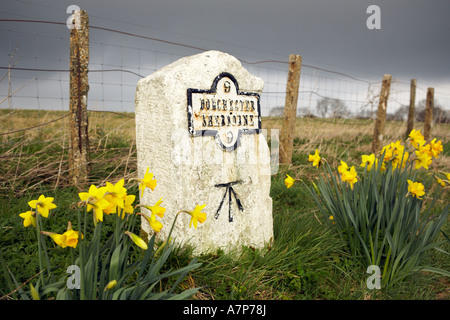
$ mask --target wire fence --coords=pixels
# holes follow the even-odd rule
[[[0,55],[2,56],[0,68],[3,72],[0,84],[0,109],[68,110],[69,92],[69,34],[65,23],[48,21],[1,19],[0,30],[3,39],[8,39],[8,46],[3,46]],[[89,102],[89,109],[94,110],[125,112],[133,112],[136,83],[141,78],[186,55],[186,50],[190,50],[192,54],[207,50],[199,47],[118,30],[90,25]],[[361,79],[349,74],[334,71],[326,68],[303,64],[301,72],[298,108],[298,115],[311,115],[319,117],[334,117],[338,115],[349,117],[368,117],[376,105],[382,78],[369,80]],[[288,60],[259,60],[251,61],[237,57],[245,68],[265,81],[265,87],[261,97],[262,116],[281,116],[285,98],[288,67]],[[397,79],[394,74],[388,106],[388,112],[393,114],[402,107],[409,105],[409,79]],[[435,104],[446,111],[450,111],[450,88],[435,88]],[[419,78],[417,90],[417,104],[425,100],[427,84],[422,85]],[[43,32],[33,30],[33,25],[46,26]],[[325,99],[340,102],[336,104],[320,102]]]
[[[65,22],[7,19],[0,19],[0,38],[2,42],[0,49],[0,138],[7,139],[12,135],[27,131],[37,131],[37,136],[50,125],[58,129],[63,136],[67,135],[67,119],[69,115],[69,85],[70,81],[69,54],[69,31]],[[100,119],[102,114],[111,113],[120,114],[123,124],[131,125],[134,109],[134,95],[138,80],[187,55],[199,53],[208,49],[131,32],[96,26],[95,21],[91,19],[89,30],[89,48],[90,52],[89,73],[88,111]],[[382,79],[366,79],[318,66],[302,64],[297,109],[297,116],[324,118],[360,118],[371,119],[377,110]],[[265,86],[260,98],[262,116],[268,120],[283,116],[288,75],[288,60],[269,60],[259,57],[255,50],[253,56],[235,55],[249,72],[262,78]],[[393,75],[388,104],[388,120],[406,121],[410,98],[410,79],[397,78]],[[450,88],[438,87],[435,91],[434,103],[438,121],[450,122]],[[424,112],[427,86],[419,77],[416,95],[416,115]],[[23,110],[33,110],[37,123],[23,116]],[[94,120],[94,131],[98,133],[103,130]],[[4,152],[2,158],[8,158],[8,152]],[[52,111],[62,112],[55,115]]]

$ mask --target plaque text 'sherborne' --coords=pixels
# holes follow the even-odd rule
[[[257,134],[261,132],[260,97],[259,93],[245,92],[240,92],[238,82],[232,74],[225,72],[218,75],[214,80],[210,89],[197,89],[191,88],[187,89],[187,97],[188,129],[191,136],[214,136],[220,147],[227,151],[235,150],[239,144],[241,134]]]

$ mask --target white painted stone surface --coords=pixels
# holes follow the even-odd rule
[[[246,71],[237,59],[230,55],[216,51],[210,51],[183,58],[140,80],[137,85],[135,109],[136,117],[136,135],[138,174],[142,179],[148,166],[157,180],[157,188],[153,191],[146,189],[139,203],[153,205],[162,197],[166,212],[163,219],[157,218],[165,225],[157,237],[166,239],[176,213],[181,210],[193,210],[196,205],[207,204],[203,210],[208,216],[203,224],[199,223],[197,229],[189,228],[190,215],[182,213],[178,218],[172,235],[177,243],[191,243],[198,253],[221,248],[225,251],[242,245],[260,248],[273,239],[272,199],[270,197],[270,153],[264,134],[242,134],[237,148],[232,151],[227,151],[220,147],[213,136],[191,136],[188,131],[187,92],[188,88],[210,89],[214,80],[220,73],[227,72],[234,76],[241,92],[261,93],[264,85],[262,80]],[[229,222],[228,194],[216,220],[215,215],[226,189],[215,187],[216,184],[227,183],[238,180],[243,182],[232,186],[245,210],[239,211],[235,199],[232,195],[233,222]],[[152,231],[146,220],[142,220],[142,229],[151,235]],[[147,210],[142,209],[143,214],[151,215]]]

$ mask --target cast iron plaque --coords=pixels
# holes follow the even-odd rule
[[[224,72],[218,75],[214,80],[210,89],[195,89],[191,88],[187,89],[188,130],[191,136],[214,136],[216,141],[221,148],[227,151],[234,151],[239,145],[241,134],[259,134],[261,131],[260,96],[258,93],[244,92],[240,92],[237,81],[232,74]]]

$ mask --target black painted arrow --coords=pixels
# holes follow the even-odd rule
[[[219,213],[225,200],[227,194],[228,192],[229,208],[229,222],[233,222],[232,207],[232,197],[231,199],[232,194],[233,194],[237,204],[239,210],[243,212],[244,209],[241,202],[233,188],[233,185],[242,183],[243,182],[239,180],[231,182],[227,183],[221,184],[216,184],[215,187],[224,187],[226,188],[225,193],[220,203],[216,213],[215,216],[216,220],[219,216]]]

